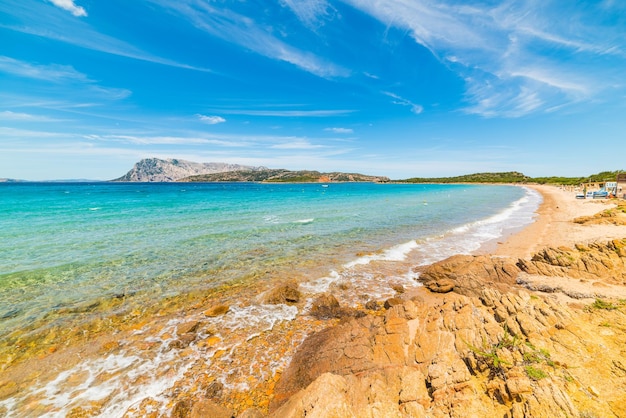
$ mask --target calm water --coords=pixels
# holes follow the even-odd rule
[[[469,253],[511,231],[530,223],[541,197],[530,189],[510,186],[331,184],[326,188],[319,184],[114,184],[108,183],[86,184],[0,184],[0,340],[21,330],[35,332],[67,322],[73,326],[92,319],[87,313],[102,300],[123,299],[129,304],[156,304],[173,297],[235,283],[264,283],[284,277],[296,278],[304,291],[313,294],[327,290],[336,281],[351,281],[353,291],[342,302],[354,305],[364,293],[374,298],[389,296],[389,288],[379,283],[381,275],[393,276],[406,285],[417,285],[409,267],[437,261],[455,253]],[[282,319],[292,319],[298,312],[292,306],[281,311]],[[16,401],[3,401],[8,410],[19,411]],[[263,316],[249,305],[249,318]],[[389,263],[383,270],[376,270],[379,261]],[[124,304],[116,304],[114,309],[123,309]]]

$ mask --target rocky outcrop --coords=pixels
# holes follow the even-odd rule
[[[469,296],[478,296],[485,286],[506,291],[515,283],[519,269],[511,259],[498,257],[484,256],[456,255],[430,266],[420,273],[419,280],[430,290],[437,293],[446,293],[453,290],[457,293]]]
[[[170,182],[179,180],[183,178],[196,175],[228,172],[240,170],[244,170],[253,171],[267,169],[264,167],[255,167],[217,162],[207,163],[199,163],[178,159],[169,159],[165,160],[156,158],[148,158],[137,162],[131,170],[123,176],[112,181],[129,182]]]
[[[584,216],[573,219],[574,223],[586,225],[608,224],[619,225],[626,225],[626,201],[618,200],[615,203],[615,207],[604,210],[591,216]]]
[[[551,360],[550,352],[538,344],[553,333],[566,328],[571,321],[571,313],[545,302],[532,300],[527,292],[504,294],[492,289],[483,289],[479,298],[472,298],[451,293],[429,303],[407,301],[388,310],[383,318],[370,316],[353,320],[313,335],[305,341],[276,387],[272,416],[281,417],[309,416],[462,417],[471,416],[548,417],[575,416],[577,411],[567,393],[565,381],[561,376],[567,371]]]
[[[549,297],[542,297],[515,286],[517,277],[524,274],[523,269],[546,268],[550,271],[613,275],[623,271],[623,240],[600,245],[595,244],[574,250],[548,249],[534,256],[532,261],[515,264],[512,260],[485,256],[456,256],[428,268],[420,275],[425,287],[431,291],[410,300],[387,304],[385,314],[354,318],[309,336],[300,347],[275,388],[269,415],[275,417],[468,417],[498,416],[511,418],[538,417],[626,416],[626,368],[622,362],[626,331],[620,325],[624,314],[616,304],[610,309],[591,306],[570,307]],[[572,254],[573,260],[565,261],[564,254]]]
[[[574,248],[561,247],[557,248],[547,248],[536,254],[530,260],[519,260],[517,265],[525,273],[533,275],[567,277],[575,279],[598,279],[608,283],[626,285],[626,239],[621,240],[615,240],[605,243],[592,243],[587,245],[579,244]]]

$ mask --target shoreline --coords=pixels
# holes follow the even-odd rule
[[[331,315],[321,319],[302,313],[295,322],[269,318],[268,332],[262,331],[250,338],[234,352],[227,346],[238,347],[238,340],[232,340],[216,326],[218,318],[209,313],[214,308],[220,308],[234,315],[256,303],[260,303],[262,295],[250,296],[249,304],[240,304],[226,296],[229,292],[186,302],[182,301],[169,309],[153,311],[150,319],[137,316],[114,334],[99,335],[96,340],[57,351],[57,345],[52,345],[28,363],[33,365],[50,364],[76,364],[76,360],[69,360],[68,356],[117,359],[121,361],[150,362],[152,354],[162,353],[172,357],[177,351],[186,356],[197,356],[197,360],[189,363],[179,376],[181,380],[169,387],[163,387],[166,393],[176,393],[168,403],[175,406],[165,416],[174,416],[174,411],[209,400],[215,404],[225,406],[241,415],[246,405],[255,407],[266,415],[270,404],[275,398],[275,387],[279,387],[284,372],[289,370],[287,363],[309,338],[360,318],[375,321],[399,314],[390,301],[397,299],[400,307],[413,303],[425,312],[436,309],[444,298],[424,287],[414,289],[404,288],[393,297],[377,298],[371,306],[361,305],[355,308],[326,306]],[[571,222],[574,217],[594,214],[614,205],[613,201],[578,201],[573,194],[552,186],[523,186],[532,188],[542,195],[543,201],[537,209],[534,222],[503,238],[486,257],[517,259],[527,259],[535,252],[545,247],[571,245],[626,237],[626,226],[604,225],[578,225]],[[234,367],[251,370],[233,387],[220,383],[220,378],[210,366],[209,362],[215,363],[224,373]],[[146,412],[159,404],[142,395],[143,377],[131,383],[141,403],[130,406],[130,416]],[[267,347],[267,359],[263,355],[260,363],[272,365],[270,370],[264,370],[255,358],[255,347]],[[164,379],[169,367],[177,368],[172,361],[155,369],[156,374]],[[324,291],[339,297],[344,285],[351,286],[349,280]],[[0,394],[19,390],[20,386],[8,386],[7,381],[0,381]],[[307,311],[310,303],[304,294],[296,304],[301,312]],[[145,359],[131,360],[138,357],[122,357],[133,352],[147,354]],[[402,342],[393,340],[386,348],[391,349],[402,347]],[[382,275],[378,280],[392,284],[395,280],[391,277]],[[352,348],[338,344],[335,349],[346,352]],[[106,411],[106,405],[94,405],[94,411]],[[564,280],[560,279],[553,287],[564,288]],[[123,369],[110,372],[123,377]],[[193,390],[188,389],[185,382],[194,382]],[[220,392],[210,396],[202,394],[212,390]],[[359,347],[354,354],[357,358],[363,354]],[[36,377],[21,375],[26,382]],[[257,381],[251,379],[255,374],[263,377]],[[77,377],[83,372],[74,368]],[[566,303],[582,303],[565,299]],[[82,406],[77,406],[75,411],[84,410]],[[481,254],[486,247],[473,253]],[[468,255],[451,257],[481,257]],[[238,324],[232,323],[233,329],[238,329]],[[242,392],[238,386],[249,388]],[[273,290],[266,287],[264,294]],[[432,264],[437,265],[447,262],[443,261]],[[282,288],[282,282],[274,285]],[[276,315],[272,311],[263,314]],[[420,267],[430,269],[433,265]]]
[[[457,255],[431,265],[421,272],[420,280],[425,287],[386,302],[383,317],[368,315],[331,326],[308,337],[301,345],[277,384],[270,410],[270,417],[319,416],[377,416],[410,417],[443,416],[570,417],[626,416],[626,366],[622,363],[626,336],[626,216],[620,210],[612,219],[592,216],[616,206],[616,201],[580,201],[572,193],[550,186],[533,186],[544,198],[533,223],[502,240],[491,254]],[[591,222],[572,222],[577,217],[592,217]]]
[[[536,217],[535,221],[521,230],[507,237],[498,243],[497,248],[491,252],[493,255],[517,258],[529,258],[536,252],[545,247],[573,246],[578,243],[588,243],[594,241],[607,241],[613,239],[620,239],[626,237],[626,226],[606,225],[579,225],[572,222],[574,218],[585,216],[591,216],[601,211],[615,206],[615,200],[599,200],[575,199],[575,193],[561,189],[557,186],[541,185],[523,185],[537,191],[542,195],[543,200],[536,212]]]

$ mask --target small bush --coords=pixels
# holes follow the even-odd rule
[[[594,303],[592,305],[593,308],[597,309],[612,310],[617,309],[617,306],[612,303],[605,301],[601,299],[596,299]]]
[[[536,368],[532,366],[526,366],[525,369],[527,376],[532,379],[536,381],[547,377],[548,376],[543,370]]]

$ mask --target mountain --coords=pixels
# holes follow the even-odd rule
[[[123,176],[111,181],[128,182],[168,182],[177,181],[183,178],[198,175],[227,172],[241,170],[245,170],[253,172],[266,169],[265,167],[257,167],[216,162],[206,163],[199,163],[178,159],[169,159],[165,160],[156,158],[148,158],[137,162],[131,170]]]
[[[293,171],[282,169],[263,169],[259,170],[249,170],[235,171],[211,174],[197,175],[181,179],[182,182],[300,182],[304,183],[315,182],[388,182],[389,178],[381,176],[371,176],[355,173],[343,173],[337,172],[327,173],[323,173],[316,171]]]

